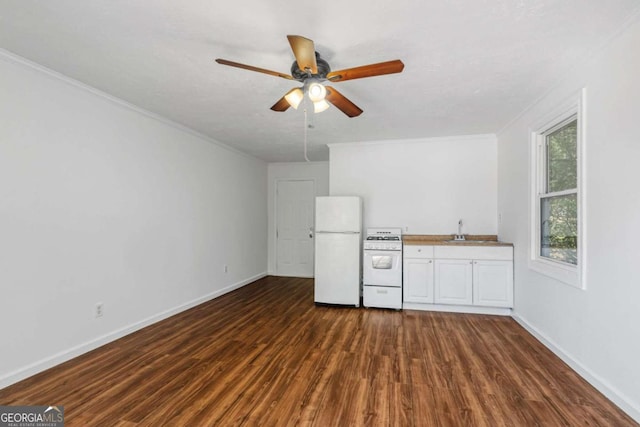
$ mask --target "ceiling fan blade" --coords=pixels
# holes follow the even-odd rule
[[[239,68],[251,71],[254,71],[290,80],[294,80],[294,78],[290,75],[257,67],[252,66],[222,59],[219,58],[214,61],[220,64]]]
[[[404,69],[404,65],[401,60],[394,60],[385,62],[361,66],[343,70],[333,71],[327,74],[327,79],[333,82],[338,82],[355,79],[370,77],[388,74],[399,73]]]
[[[290,106],[290,105],[284,96],[276,102],[271,108],[271,110],[279,112],[283,112],[287,110]]]
[[[350,117],[356,117],[360,115],[363,111],[361,109],[335,89],[332,87],[326,85],[327,93],[325,99],[331,103],[339,109],[345,114]]]
[[[308,68],[312,74],[317,74],[317,67],[314,43],[313,41],[304,37],[295,35],[287,35],[291,47],[300,70],[304,71]]]

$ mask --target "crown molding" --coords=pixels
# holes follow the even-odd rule
[[[200,132],[133,104],[114,96],[53,70],[4,49],[0,47],[0,60],[8,63],[17,65],[40,73],[71,86],[84,91],[124,109],[137,113],[195,137],[241,156],[266,163],[268,163],[263,160],[218,141]]]
[[[474,141],[480,142],[485,141],[497,141],[497,138],[495,134],[477,134],[473,135],[461,135],[457,136],[435,137],[416,138],[406,139],[398,139],[380,140],[355,142],[333,143],[326,144],[329,148],[346,148],[356,146],[387,145],[402,143],[407,144],[421,144],[443,142],[451,142]]]

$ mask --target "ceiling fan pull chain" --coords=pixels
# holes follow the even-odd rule
[[[310,162],[309,158],[307,156],[307,145],[308,125],[308,121],[307,110],[305,106],[304,111],[304,157],[306,161],[306,162]]]

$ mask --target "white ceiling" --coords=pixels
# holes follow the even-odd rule
[[[281,114],[268,109],[297,82],[216,64],[217,57],[289,74],[294,58],[285,35],[301,35],[315,40],[317,50],[335,70],[396,59],[405,62],[404,73],[335,83],[335,87],[365,111],[360,117],[349,119],[335,107],[309,118],[314,126],[308,134],[310,160],[327,160],[327,143],[495,133],[552,86],[561,76],[604,43],[640,11],[640,0],[386,0],[331,0],[319,1],[245,0],[226,1],[116,0],[0,0],[0,47],[202,133],[218,141],[268,161],[303,161],[304,112],[291,109]]]

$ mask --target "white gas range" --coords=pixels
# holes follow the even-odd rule
[[[363,306],[368,307],[374,307],[398,309],[402,309],[402,228],[368,228],[366,238],[363,243]]]

